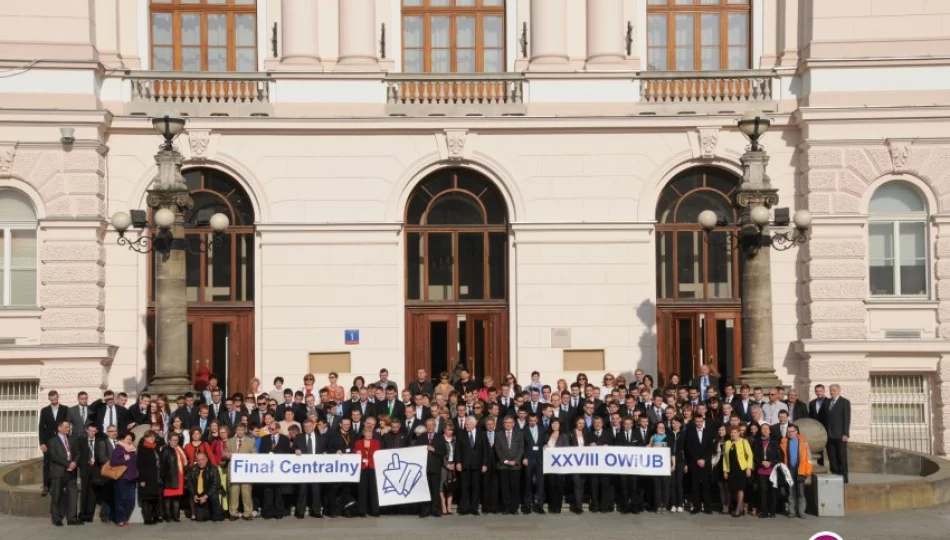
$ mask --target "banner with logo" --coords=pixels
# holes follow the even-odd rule
[[[379,450],[374,453],[374,460],[379,506],[388,506],[431,501],[426,475],[426,466],[428,450],[425,445],[405,448],[388,450]]]
[[[231,483],[328,483],[335,482],[350,483],[359,482],[360,474],[360,456],[356,454],[328,454],[306,455],[282,454],[232,454],[229,469]]]
[[[548,474],[609,474],[655,476],[669,476],[671,463],[670,448],[660,448],[602,446],[594,447],[574,447],[544,448],[543,473]]]

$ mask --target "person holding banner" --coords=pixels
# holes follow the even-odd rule
[[[243,520],[251,521],[254,507],[252,499],[252,484],[240,484],[232,482],[229,487],[228,507],[230,521],[237,521],[239,514],[239,507],[243,503]],[[234,454],[257,454],[254,440],[247,436],[247,426],[243,424],[238,424],[235,429],[235,437],[227,441],[224,451],[224,456],[229,462]]]
[[[564,480],[562,475],[555,474],[543,475],[546,482],[546,492],[548,496],[548,505],[549,511],[553,514],[560,514],[562,509]],[[549,425],[549,431],[544,446],[544,451],[555,448],[566,447],[570,445],[568,435],[561,432],[561,420],[554,418]]]
[[[365,518],[367,514],[373,517],[379,517],[379,503],[374,462],[374,455],[376,451],[381,450],[381,442],[375,438],[374,426],[368,424],[363,427],[362,438],[354,442],[353,451],[361,456],[360,469],[360,479],[358,487],[358,515]],[[395,392],[392,386],[387,389],[390,394]]]
[[[602,474],[592,474],[589,476],[590,484],[590,499],[589,510],[592,512],[598,512],[607,513],[609,500],[612,488],[610,475]],[[602,416],[595,416],[593,422],[593,433],[588,436],[588,446],[608,446],[613,444],[613,437],[609,430],[604,429],[604,421]]]
[[[479,515],[478,507],[481,489],[481,477],[487,470],[488,461],[486,452],[487,444],[487,437],[485,433],[478,430],[476,417],[468,417],[466,421],[464,435],[459,437],[458,450],[455,457],[455,466],[460,478],[461,490],[458,511],[458,515]]]
[[[653,478],[655,493],[655,499],[656,513],[661,515],[666,513],[667,509],[671,504],[671,494],[672,476],[660,476]],[[675,446],[675,439],[666,433],[666,424],[660,422],[654,427],[655,432],[651,437],[647,446],[651,448],[671,448],[671,475],[675,472],[677,457],[672,447]]]
[[[573,494],[573,498],[571,502],[571,511],[578,515],[584,513],[582,508],[584,497],[584,482],[586,475],[576,474],[572,474],[571,478]],[[575,424],[575,428],[569,435],[569,442],[568,446],[575,447],[585,447],[590,439],[590,434],[585,427],[587,422],[583,416],[579,416],[574,419]]]
[[[504,427],[501,440],[496,443],[494,447],[497,458],[503,507],[501,513],[511,515],[517,514],[519,498],[521,491],[519,483],[524,453],[524,438],[523,433],[515,428],[515,419],[508,415],[504,420]]]
[[[261,516],[265,519],[283,519],[285,507],[280,484],[264,484],[263,505]],[[281,434],[279,426],[275,423],[270,426],[270,434],[261,438],[260,443],[260,454],[288,454],[292,453],[289,439],[285,435]]]
[[[425,421],[426,432],[416,437],[414,446],[426,446],[428,452],[426,466],[426,479],[428,483],[430,498],[428,503],[420,503],[419,517],[424,518],[430,515],[437,517],[442,517],[440,492],[441,482],[441,475],[447,450],[444,438],[436,435],[435,428],[435,421],[431,418]]]

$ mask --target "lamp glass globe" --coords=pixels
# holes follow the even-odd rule
[[[813,217],[810,211],[806,209],[798,209],[793,216],[793,221],[797,229],[807,229],[812,225]]]
[[[159,229],[166,230],[170,229],[174,225],[175,219],[175,213],[166,208],[156,211],[154,218],[155,224]]]
[[[111,219],[112,226],[118,231],[123,232],[127,231],[131,224],[131,217],[128,213],[120,211],[114,214]]]
[[[216,213],[211,217],[210,221],[210,225],[212,229],[216,232],[224,232],[229,226],[229,220],[228,216],[222,213]]]
[[[715,212],[711,210],[704,210],[699,214],[698,218],[698,222],[703,229],[707,231],[712,230],[716,225],[718,221],[718,218]]]
[[[767,225],[770,219],[771,215],[769,209],[764,206],[759,205],[751,209],[750,216],[751,220],[756,226],[761,227]]]

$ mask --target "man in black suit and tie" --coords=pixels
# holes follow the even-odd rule
[[[828,406],[829,400],[826,394],[826,390],[823,384],[819,384],[814,387],[816,397],[809,404],[808,409],[809,413],[808,416],[822,424],[827,431],[828,425]]]
[[[377,417],[383,414],[387,414],[390,418],[397,417],[405,420],[405,405],[397,399],[397,394],[395,386],[388,386],[385,392],[386,398],[384,401],[376,403],[376,407],[375,414]]]
[[[93,422],[94,418],[91,413],[91,408],[88,403],[88,394],[84,391],[80,391],[77,396],[77,405],[69,408],[67,418],[71,425],[71,436],[76,437],[81,437],[89,423]]]
[[[524,454],[524,437],[522,432],[515,428],[515,419],[511,416],[506,416],[503,422],[503,429],[499,434],[501,439],[496,441],[494,447],[499,475],[499,487],[502,497],[502,514],[516,515],[518,508],[518,501],[521,491],[519,482]]]
[[[265,519],[282,519],[285,511],[284,498],[281,491],[282,484],[265,484],[263,491],[263,502],[261,515]],[[261,438],[259,452],[261,454],[288,454],[293,453],[290,441],[286,436],[280,434],[279,426],[275,423],[270,427],[270,434]]]
[[[523,484],[524,497],[522,504],[522,513],[527,515],[533,511],[539,514],[545,514],[543,507],[545,502],[542,449],[547,440],[547,434],[540,422],[539,414],[529,413],[527,426],[523,429],[524,447],[524,455],[522,462],[524,469]],[[532,390],[538,390],[535,386]]]
[[[227,426],[230,434],[236,433],[236,426],[240,423],[241,417],[240,413],[235,409],[234,400],[229,398],[225,401],[224,408],[218,416],[219,425]]]
[[[665,419],[664,410],[663,398],[662,394],[656,393],[653,398],[653,402],[651,406],[647,407],[646,416],[652,429],[656,424],[661,422]]]
[[[441,498],[439,493],[441,485],[441,473],[448,450],[444,437],[438,435],[435,431],[435,421],[429,418],[426,422],[426,433],[420,435],[415,438],[415,446],[423,446],[427,448],[426,474],[430,495],[430,502],[420,503],[419,517],[425,517],[431,515],[435,517],[441,517]]]
[[[591,512],[607,512],[608,503],[612,487],[610,475],[602,474],[589,474],[590,484],[590,503],[589,508]],[[606,446],[613,445],[613,438],[611,430],[605,429],[603,417],[599,416],[594,416],[588,446]]]
[[[715,434],[711,426],[707,426],[703,415],[695,413],[693,425],[686,431],[685,452],[686,461],[689,471],[692,475],[692,493],[693,503],[692,514],[700,513],[701,503],[704,513],[712,514],[711,503],[711,461],[714,449],[714,438]]]
[[[796,390],[793,389],[788,392],[788,398],[786,402],[789,413],[789,420],[792,424],[801,419],[809,417],[808,405],[804,401],[799,400],[799,396]]]
[[[840,395],[840,387],[837,383],[829,386],[831,397],[827,405],[827,451],[829,459],[829,469],[832,474],[842,475],[844,483],[848,483],[848,466],[847,443],[849,439],[851,415],[850,401]]]
[[[97,490],[94,484],[98,482],[100,467],[96,460],[97,428],[95,423],[90,421],[86,428],[85,433],[75,438],[75,444],[79,453],[78,463],[79,467],[79,476],[81,483],[81,488],[78,512],[78,520],[85,522],[92,522],[94,517],[95,509],[97,502]]]
[[[40,410],[38,431],[40,450],[44,454],[43,471],[43,485],[42,492],[44,496],[49,492],[50,486],[50,462],[48,452],[48,442],[57,434],[60,423],[68,420],[68,411],[67,407],[59,403],[58,391],[52,390],[48,393],[49,405]]]
[[[100,437],[96,445],[95,455],[96,457],[96,465],[100,471],[102,466],[110,461],[111,456],[117,445],[116,441],[118,434],[118,426],[112,425],[106,429],[105,437]],[[103,477],[101,477],[102,485],[99,486],[97,499],[100,507],[100,520],[104,523],[109,523],[112,519],[113,515],[112,510],[114,507],[113,480]]]
[[[455,456],[456,469],[460,476],[460,486],[461,490],[458,511],[459,515],[479,515],[479,504],[481,492],[481,478],[487,470],[488,460],[486,455],[488,446],[485,433],[477,429],[478,422],[474,416],[466,417],[465,429],[456,437],[457,449]]]
[[[138,396],[137,404],[129,410],[130,422],[133,422],[137,425],[150,425],[151,423],[150,405],[151,401],[151,396],[147,393],[143,393]]]
[[[748,423],[752,420],[751,411],[752,407],[755,403],[751,396],[751,387],[747,384],[742,384],[740,387],[740,394],[734,398],[732,404],[734,413],[744,422]]]
[[[637,501],[638,495],[637,476],[633,475],[621,475],[621,483],[620,498],[617,505],[618,511],[623,515],[629,514],[630,512],[639,513]],[[641,446],[637,437],[634,427],[634,421],[632,416],[626,416],[622,422],[622,429],[618,437],[615,438],[614,445],[625,447]]]
[[[185,395],[185,402],[184,407],[178,408],[174,414],[182,419],[183,428],[188,431],[197,425],[199,416],[198,407],[195,403],[195,395],[191,392],[187,392]],[[264,409],[266,409],[266,401],[265,399]],[[122,433],[122,429],[120,427],[120,433]]]
[[[74,440],[69,440],[70,423],[63,418],[57,426],[57,433],[48,439],[45,444],[50,465],[49,472],[51,507],[51,515],[52,523],[56,526],[62,526],[64,517],[69,525],[83,525],[77,518],[78,488],[77,482],[79,453]],[[65,412],[66,407],[59,407]]]
[[[295,515],[299,520],[304,518],[305,511],[309,506],[311,518],[323,518],[322,509],[321,487],[320,483],[298,484],[297,497],[295,507]],[[294,439],[293,443],[295,455],[316,455],[326,453],[326,437],[319,434],[315,429],[315,422],[309,418],[304,421],[303,432]]]
[[[425,394],[423,395],[433,396],[434,388],[432,382],[428,377],[426,370],[420,367],[417,371],[417,379],[409,385],[409,391],[413,396]]]
[[[403,425],[401,419],[396,418],[392,420],[390,426],[392,429],[381,437],[381,445],[383,449],[394,449],[405,448],[411,445],[415,435],[411,435]]]

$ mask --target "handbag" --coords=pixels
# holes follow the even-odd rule
[[[100,472],[102,476],[110,479],[116,481],[120,479],[127,469],[127,465],[121,465],[115,466],[110,463],[105,463],[102,467]]]

